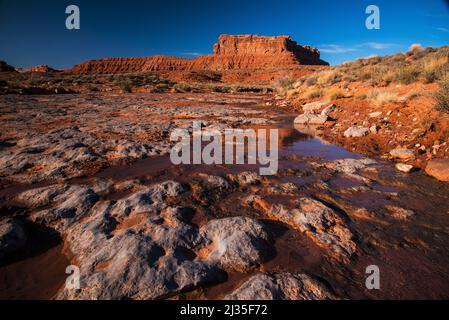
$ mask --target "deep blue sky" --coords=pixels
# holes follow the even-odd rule
[[[333,64],[373,55],[382,55],[406,50],[413,43],[436,47],[449,44],[449,3],[444,0],[388,0],[306,0],[207,0],[128,0],[124,1],[102,0],[0,0],[0,58],[15,66],[22,67],[44,64],[59,68],[66,68],[85,60],[106,57],[146,56],[160,54],[188,57],[212,52],[212,47],[220,34],[289,35],[299,43],[317,47],[321,50],[323,59]],[[65,7],[71,4],[79,5],[81,12],[81,30],[70,31],[65,28]],[[366,30],[365,25],[365,8],[370,4],[377,4],[381,10],[381,30]]]

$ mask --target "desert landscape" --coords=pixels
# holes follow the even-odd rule
[[[88,61],[60,71],[45,65],[23,70],[0,61],[0,299],[108,299],[234,300],[449,299],[449,47],[411,46],[408,52],[367,58],[332,66],[322,60],[318,49],[299,44],[289,36],[221,35],[210,54],[187,59],[164,56],[140,58],[108,58]],[[174,144],[169,135],[177,128],[192,131],[192,121],[202,121],[203,130],[246,129],[277,129],[279,133],[279,168],[276,175],[260,176],[257,165],[173,165],[169,156]],[[366,289],[366,267],[374,264],[380,268],[382,290]],[[66,287],[66,268],[71,265],[80,268],[80,289]]]

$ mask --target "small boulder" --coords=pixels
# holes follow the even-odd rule
[[[348,138],[353,137],[362,137],[367,135],[370,133],[370,129],[363,127],[358,127],[354,126],[349,128],[344,132],[344,136]]]
[[[336,104],[332,104],[326,107],[326,108],[322,110],[321,115],[324,116],[329,116],[329,114],[337,108],[337,105]]]
[[[445,158],[447,159],[434,159],[429,161],[425,170],[427,174],[441,181],[448,182],[449,182],[449,158]]]
[[[328,119],[328,116],[326,115],[316,115],[308,113],[304,113],[306,114],[299,115],[294,121],[295,124],[303,124],[320,125],[324,124]]]
[[[405,159],[403,160],[412,159],[415,157],[414,152],[406,148],[397,148],[390,151],[390,155],[394,158]]]
[[[397,170],[405,173],[409,173],[415,168],[411,165],[409,165],[401,163],[397,163],[396,166],[395,166]]]
[[[306,104],[303,105],[302,108],[305,112],[308,111],[315,111],[320,109],[330,101],[315,101],[317,102],[313,102]]]

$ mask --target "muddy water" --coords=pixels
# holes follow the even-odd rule
[[[184,294],[183,298],[200,299],[219,299],[237,287],[255,273],[263,271],[274,272],[307,272],[327,280],[336,293],[343,298],[370,299],[449,298],[449,186],[430,178],[419,172],[406,175],[397,172],[391,163],[378,159],[377,172],[364,172],[364,177],[369,177],[372,182],[368,188],[358,178],[321,169],[319,165],[330,161],[342,159],[360,159],[362,156],[326,142],[317,137],[315,128],[293,127],[293,115],[280,114],[278,123],[273,126],[261,126],[253,128],[279,128],[280,163],[278,176],[268,177],[263,181],[263,186],[275,186],[292,181],[299,189],[298,194],[293,196],[264,195],[272,203],[287,204],[300,196],[314,197],[339,210],[347,217],[359,248],[358,254],[345,264],[330,259],[328,253],[307,237],[288,226],[267,220],[263,213],[241,206],[242,198],[260,190],[250,189],[229,194],[217,201],[198,199],[204,195],[191,194],[191,199],[184,199],[179,203],[195,207],[197,214],[193,219],[194,223],[201,225],[213,218],[241,215],[255,217],[265,222],[274,237],[275,250],[269,260],[257,269],[247,274],[228,272],[228,281]],[[64,270],[69,263],[59,243],[48,249],[0,267],[0,299],[52,298],[64,282],[65,277]],[[205,173],[223,176],[249,170],[258,171],[259,165],[172,165],[168,156],[139,160],[131,165],[112,167],[98,173],[95,177],[111,179],[117,182],[140,178],[148,184],[171,179],[192,184],[197,173]],[[381,273],[381,290],[370,291],[365,288],[366,267],[373,264],[379,266]],[[415,215],[410,221],[396,221],[385,208],[392,205],[414,211]],[[28,189],[35,186],[15,186],[2,193],[12,193]],[[113,200],[127,196],[126,192],[106,195],[106,199]],[[71,183],[91,183],[92,177],[72,180]],[[357,208],[365,208],[370,214],[359,214]],[[323,182],[328,188],[321,188]]]

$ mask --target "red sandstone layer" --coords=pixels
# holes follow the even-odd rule
[[[200,70],[225,71],[247,70],[252,73],[257,70],[270,70],[274,73],[281,69],[296,69],[303,65],[329,65],[324,61],[320,59],[320,54],[318,50],[307,46],[300,46],[288,36],[269,37],[248,35],[240,36],[221,35],[218,43],[214,45],[214,54],[187,59],[165,56],[156,56],[141,58],[112,58],[88,61],[74,66],[69,72],[81,74],[98,74],[143,72],[162,71],[166,72],[175,71],[196,71]]]

